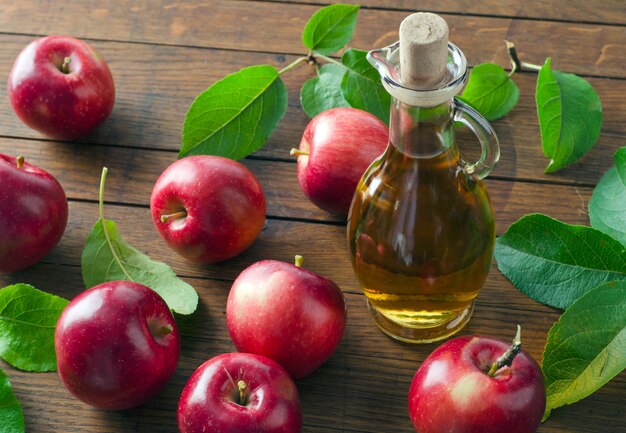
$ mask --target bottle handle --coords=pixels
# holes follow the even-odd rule
[[[499,160],[500,154],[499,142],[496,133],[488,121],[477,111],[467,104],[456,98],[454,100],[454,121],[459,122],[466,126],[475,134],[479,141],[482,149],[481,156],[477,162],[472,164],[462,160],[463,171],[468,175],[471,175],[481,179],[485,178],[493,169]]]

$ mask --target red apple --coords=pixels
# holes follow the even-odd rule
[[[347,216],[357,185],[365,171],[374,160],[383,153],[388,143],[389,133],[387,126],[375,116],[367,112],[352,108],[335,108],[323,112],[314,117],[306,127],[298,150],[292,150],[292,155],[298,155],[298,181],[305,195],[317,206],[329,212]]]
[[[55,333],[55,347],[59,374],[65,386],[75,397],[92,406],[107,409],[128,409],[142,404],[158,393],[170,379],[176,370],[180,349],[180,336],[173,316],[165,301],[154,291],[143,285],[127,281],[112,281],[95,286],[74,298],[60,316]]]
[[[297,388],[283,367],[268,358],[252,354],[240,353],[227,353],[215,357],[202,364],[190,378],[181,395],[177,413],[180,433],[300,433],[302,425],[302,416]]]
[[[8,80],[8,96],[15,112],[25,124],[49,137],[62,140],[75,140],[88,134],[103,122],[111,112],[114,104],[115,94],[114,81],[105,60],[97,51],[85,42],[66,36],[49,36],[34,41],[24,48],[15,61]]]
[[[510,350],[508,344],[492,338],[477,336],[462,336],[449,341],[440,346],[424,361],[415,374],[409,393],[409,412],[417,433],[532,433],[536,431],[545,409],[546,399],[543,375],[537,363],[525,352],[516,353],[522,349],[518,336]]]
[[[151,210],[154,223],[161,236],[180,255],[198,263],[213,263],[231,258],[239,254],[249,247],[258,236],[264,225],[266,206],[265,196],[257,179],[245,166],[236,161],[216,156],[192,156],[177,161],[168,167],[158,179],[152,191]]]
[[[0,153],[0,272],[12,272],[24,269],[38,262],[58,243],[64,232],[68,217],[68,204],[63,188],[53,176],[41,169],[26,163],[22,157],[14,158]]]
[[[338,286],[330,280],[300,267],[302,258],[296,255],[296,265],[274,260],[267,260],[255,263],[243,271],[234,282],[227,301],[226,317],[229,333],[237,349],[241,352],[254,353],[268,357],[281,364],[295,380],[311,373],[330,357],[341,340],[346,325],[346,310],[344,297]]]

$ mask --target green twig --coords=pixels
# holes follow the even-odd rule
[[[509,78],[517,71],[529,70],[532,71],[537,71],[537,72],[541,70],[541,66],[521,61],[518,56],[515,45],[511,41],[504,40],[511,63],[511,71],[509,74]]]
[[[315,53],[315,56],[327,62],[336,64],[341,66],[345,68],[346,67],[344,64],[339,61],[330,57],[317,53]]]
[[[279,71],[279,75],[281,75],[286,72],[295,68],[300,65],[300,64],[309,60],[309,58],[307,57],[300,57]]]

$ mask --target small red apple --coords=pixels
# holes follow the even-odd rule
[[[25,162],[23,157],[14,158],[0,153],[0,272],[12,272],[21,270],[33,265],[39,261],[58,243],[64,232],[68,217],[68,206],[65,192],[57,180],[47,172]]]
[[[317,206],[329,212],[347,216],[357,185],[365,171],[374,160],[383,153],[388,143],[389,133],[387,126],[379,119],[370,113],[353,108],[335,108],[323,112],[314,117],[306,127],[298,150],[293,149],[291,155],[298,155],[298,181],[305,195]]]
[[[187,383],[180,398],[177,414],[180,433],[300,433],[302,425],[302,416],[297,388],[283,367],[270,359],[258,355],[242,353],[227,353],[215,357],[207,361],[195,371]]]
[[[464,336],[453,339],[443,344],[430,354],[417,371],[412,382],[409,394],[409,414],[418,433],[532,433],[536,431],[545,410],[546,400],[544,381],[540,367],[528,354],[522,351],[518,333],[512,347],[496,339],[479,336]]]
[[[236,161],[216,156],[190,156],[174,162],[159,177],[153,189],[150,203],[153,220],[160,235],[177,253],[195,262],[202,263],[213,263],[231,258],[239,254],[249,247],[258,236],[264,226],[266,206],[265,196],[257,179],[244,165]]]
[[[92,406],[107,409],[128,409],[142,404],[158,393],[170,379],[176,370],[180,349],[180,336],[173,316],[165,301],[154,291],[143,285],[127,281],[113,281],[94,286],[74,298],[60,316],[55,333],[55,347],[59,374],[65,386],[75,397]]]
[[[114,104],[115,94],[114,82],[110,71],[104,59],[93,47],[82,41],[66,36],[48,36],[34,41],[24,48],[15,61],[8,80],[8,95],[14,111],[25,124],[49,137],[62,140],[73,140],[78,139],[90,133],[106,119],[111,112]]]
[[[296,256],[296,265],[274,260],[267,260],[255,263],[243,271],[234,282],[227,301],[226,316],[228,331],[238,351],[262,355],[271,358],[280,364],[296,379],[306,376],[316,369],[331,356],[342,338],[346,322],[346,309],[344,297],[338,286],[330,280],[302,268],[302,257]]]

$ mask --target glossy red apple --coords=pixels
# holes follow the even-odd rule
[[[0,272],[12,272],[24,269],[38,262],[58,243],[64,232],[68,217],[68,206],[66,196],[62,187],[54,177],[45,171],[27,163],[22,157],[14,158],[0,153]]]
[[[158,393],[170,379],[176,370],[180,349],[180,336],[173,316],[165,301],[154,291],[143,285],[127,281],[112,281],[95,286],[74,298],[60,316],[55,333],[55,347],[59,374],[65,386],[75,397],[92,406],[107,409],[128,409],[142,404]]]
[[[330,357],[341,340],[346,325],[346,309],[344,297],[338,286],[330,280],[305,269],[301,268],[301,257],[296,255],[296,265],[274,260],[267,260],[255,263],[243,271],[234,282],[227,301],[226,316],[228,330],[237,350],[266,356],[281,364],[295,380],[311,373]]]
[[[178,424],[180,433],[300,433],[302,425],[302,416],[297,388],[285,370],[273,360],[258,355],[242,353],[227,353],[212,358],[199,367],[189,380],[182,393],[178,408]]]
[[[521,349],[518,336],[513,346],[495,339],[481,336],[462,336],[449,341],[440,346],[424,361],[415,374],[409,393],[409,414],[418,433],[531,433],[536,431],[545,409],[546,399],[543,375],[537,363],[525,352],[516,353]]]
[[[24,48],[15,61],[8,80],[8,96],[15,112],[25,124],[49,137],[62,140],[75,140],[89,134],[107,118],[113,108],[115,96],[114,82],[110,71],[104,59],[93,47],[82,41],[66,36],[49,36],[34,41]]]
[[[151,210],[154,223],[161,236],[180,255],[198,263],[213,263],[231,258],[241,253],[251,245],[262,230],[265,220],[266,203],[264,194],[256,177],[242,164],[236,161],[216,156],[190,156],[177,161],[168,167],[158,179],[152,191]]]
[[[329,212],[347,216],[357,185],[366,169],[385,149],[388,143],[389,133],[387,126],[379,119],[370,113],[352,108],[335,108],[323,112],[314,117],[306,127],[298,150],[292,150],[292,155],[298,155],[298,181],[305,195],[317,206]]]

